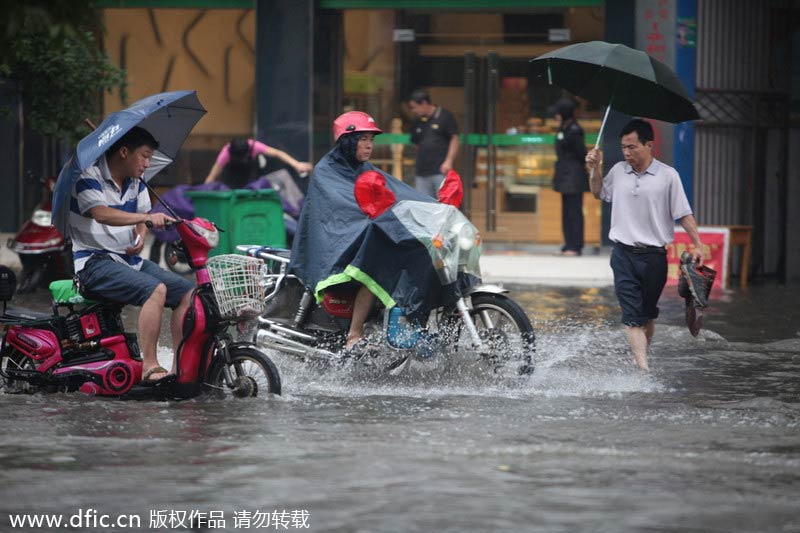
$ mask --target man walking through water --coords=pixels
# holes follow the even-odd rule
[[[633,119],[623,128],[620,136],[622,152],[625,160],[615,164],[603,179],[601,172],[602,152],[594,148],[586,154],[586,162],[590,172],[590,190],[596,198],[612,203],[611,225],[609,237],[614,243],[610,264],[614,275],[615,292],[622,310],[622,322],[626,327],[627,338],[637,365],[645,372],[649,371],[647,352],[654,334],[654,321],[659,315],[658,302],[667,278],[667,260],[665,246],[674,239],[674,221],[678,220],[694,244],[692,260],[702,266],[703,246],[700,240],[695,219],[676,170],[654,158],[652,154],[654,134],[651,124],[641,119]]]

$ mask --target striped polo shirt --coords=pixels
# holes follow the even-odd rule
[[[148,191],[140,180],[128,176],[122,188],[118,187],[112,178],[104,155],[94,165],[83,172],[74,185],[71,198],[69,218],[70,234],[73,245],[73,257],[76,272],[81,271],[91,255],[98,253],[107,253],[114,260],[137,270],[141,269],[142,259],[139,255],[129,255],[125,253],[126,249],[134,246],[135,238],[135,226],[112,226],[99,223],[88,214],[89,209],[99,206],[106,206],[132,213],[146,213],[150,211],[151,205]]]

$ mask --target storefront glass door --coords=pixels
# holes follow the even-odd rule
[[[584,41],[602,37],[602,8],[519,9],[512,12],[449,12],[442,10],[343,10],[344,40],[343,110],[358,109],[370,113],[387,133],[376,138],[377,148],[372,161],[405,182],[413,183],[415,147],[410,144],[408,133],[413,117],[404,101],[417,87],[428,91],[434,104],[443,106],[454,114],[461,130],[461,148],[456,165],[467,187],[463,209],[483,232],[486,241],[552,244],[561,243],[561,197],[551,189],[558,121],[546,111],[562,94],[555,88],[532,84],[529,78],[529,59],[568,43],[549,40],[548,28],[568,28],[568,33]],[[587,246],[600,242],[600,206],[593,198],[584,199]],[[581,103],[580,116],[588,144],[594,142],[599,124],[599,111]]]

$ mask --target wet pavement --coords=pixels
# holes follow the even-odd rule
[[[59,513],[66,517],[90,508],[102,515],[137,515],[141,528],[92,527],[85,522],[71,531],[183,530],[191,513],[205,529],[247,530],[266,525],[273,530],[362,531],[800,531],[800,305],[800,289],[752,287],[749,292],[718,293],[706,315],[706,330],[695,340],[683,325],[682,302],[669,287],[665,292],[648,375],[638,374],[628,354],[612,288],[513,287],[513,296],[526,308],[537,330],[537,370],[531,378],[513,379],[479,372],[470,362],[416,370],[396,378],[367,376],[351,369],[321,372],[278,356],[285,396],[247,400],[127,403],[79,395],[0,395],[0,525],[7,532],[11,513]],[[170,362],[167,337],[160,340],[162,362]],[[43,296],[28,301],[30,307],[46,308]],[[125,321],[135,324],[135,312],[130,310]]]

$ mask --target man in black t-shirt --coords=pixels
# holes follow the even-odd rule
[[[418,90],[411,94],[408,102],[412,111],[416,117],[411,129],[411,142],[417,145],[415,184],[416,189],[435,198],[447,172],[453,168],[453,164],[459,148],[458,126],[452,113],[440,106],[433,105],[428,94],[424,91]]]

